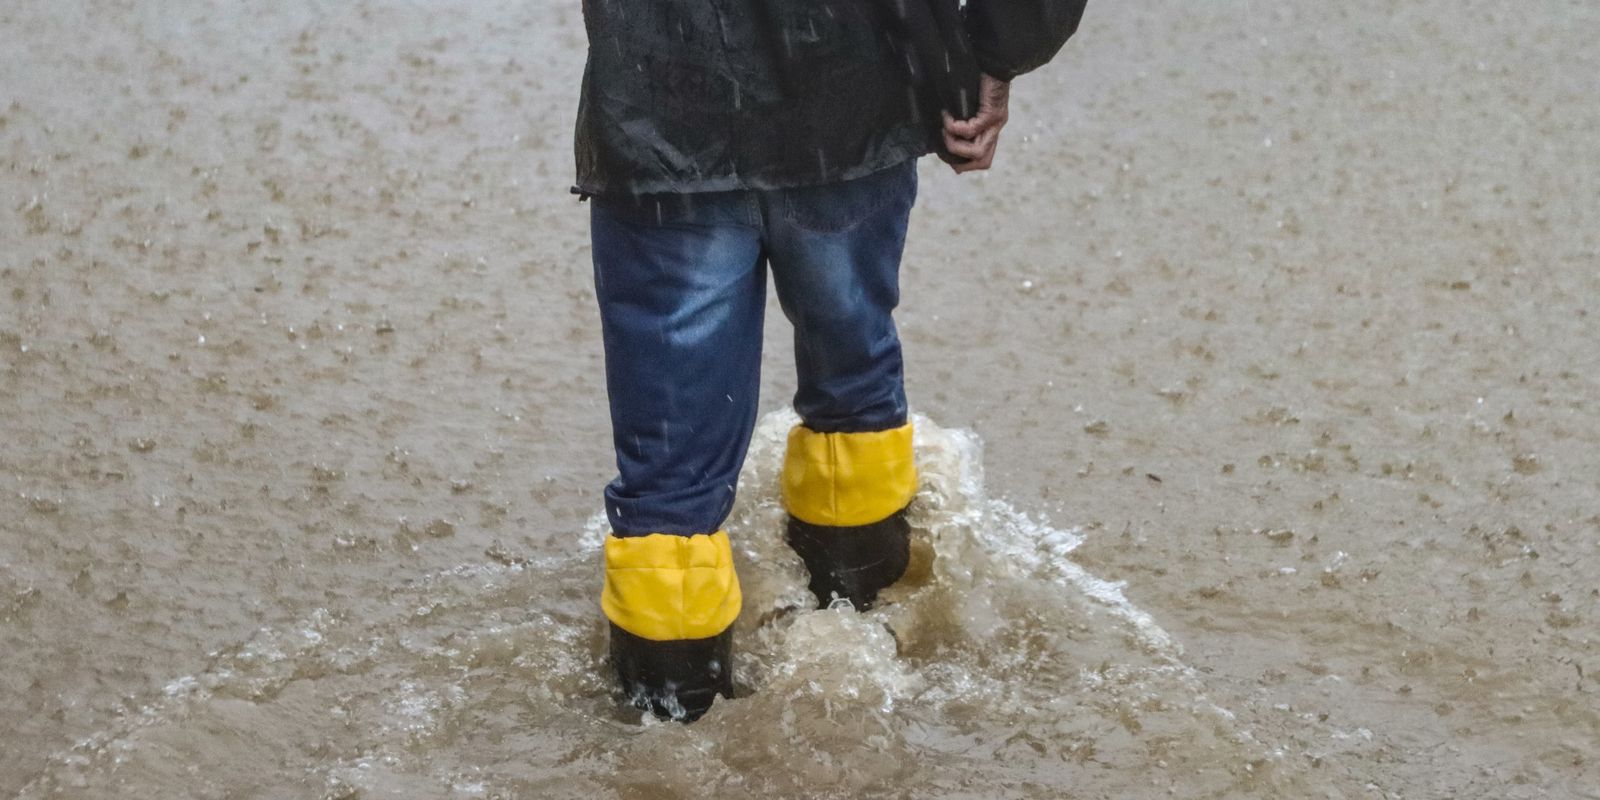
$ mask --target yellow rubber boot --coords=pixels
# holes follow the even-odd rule
[[[650,710],[660,718],[691,722],[707,712],[717,695],[732,697],[731,627],[740,610],[742,598],[726,532],[689,536],[658,534],[627,537],[609,536],[605,543],[605,578],[601,606],[610,623],[610,657],[624,695],[638,708]]]
[[[901,578],[909,564],[909,527],[905,511],[915,493],[918,481],[912,451],[912,427],[909,423],[898,428],[872,432],[823,433],[798,425],[789,434],[782,479],[783,501],[789,516],[786,534],[789,544],[800,556],[810,572],[810,588],[822,608],[842,599],[863,610],[872,606],[880,590]]]

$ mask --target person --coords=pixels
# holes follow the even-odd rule
[[[1007,118],[1010,80],[1035,64],[1017,63],[974,31],[971,55],[982,70],[976,114],[961,120],[940,106],[937,80],[926,66],[949,53],[914,52],[893,9],[904,0],[584,0],[589,50],[577,115],[575,192],[590,202],[592,253],[618,476],[603,491],[608,519],[601,606],[610,628],[610,662],[629,701],[664,718],[692,721],[732,690],[731,628],[742,604],[725,523],[756,418],[768,269],[782,310],[793,326],[799,424],[789,433],[781,480],[789,543],[803,560],[820,606],[842,599],[863,610],[908,567],[907,507],[917,488],[900,344],[892,314],[899,300],[898,273],[917,185],[916,160],[936,151],[960,174],[990,168]]]

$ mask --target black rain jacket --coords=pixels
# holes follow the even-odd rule
[[[577,191],[587,194],[681,192],[784,188],[849,180],[937,150],[942,108],[964,118],[975,109],[978,69],[1007,80],[1047,62],[1076,28],[1085,0],[968,0],[964,13],[956,0],[582,0],[589,47],[576,130]]]

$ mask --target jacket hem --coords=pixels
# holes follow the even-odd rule
[[[597,196],[626,192],[631,195],[662,194],[688,194],[733,191],[769,191],[799,188],[845,182],[891,168],[933,152],[931,147],[924,146],[893,152],[846,169],[832,170],[825,176],[756,176],[734,175],[699,177],[688,180],[669,178],[650,178],[632,181],[626,190],[616,189],[603,182],[580,176],[572,190],[575,194]]]

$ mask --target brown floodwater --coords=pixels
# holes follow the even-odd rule
[[[1470,0],[1092,4],[1078,40],[1049,68],[1019,80],[997,168],[960,180],[929,160],[907,254],[901,319],[923,481],[915,506],[916,564],[882,609],[811,610],[799,561],[782,544],[776,481],[793,382],[786,322],[770,313],[762,418],[730,525],[747,603],[736,628],[740,693],[693,726],[662,724],[618,707],[609,692],[598,598],[599,490],[612,471],[584,208],[568,196],[572,117],[585,48],[579,3],[7,0],[0,15],[0,795],[25,798],[832,797],[1069,798],[1600,798],[1600,49],[1600,4],[1565,0],[1510,6]]]

